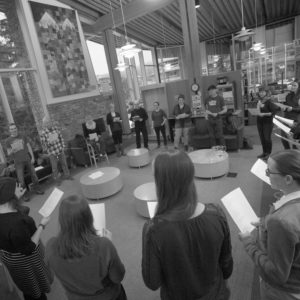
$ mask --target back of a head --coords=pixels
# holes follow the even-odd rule
[[[0,177],[0,205],[7,204],[5,203],[10,203],[13,207],[16,201],[15,191],[16,187],[16,181],[14,178],[8,177]]]
[[[93,242],[93,236],[96,236],[96,232],[93,223],[93,217],[89,206],[87,200],[82,197],[72,195],[62,200],[59,211],[59,216],[60,232],[58,236],[58,251],[60,256],[64,258],[69,258],[69,259],[82,257],[88,253],[90,249]]]
[[[194,182],[194,166],[188,155],[183,152],[175,152],[173,153],[162,153],[157,156],[154,163],[154,174],[158,200],[157,215],[172,215],[171,218],[188,218],[193,214],[197,201],[197,197]]]
[[[271,155],[270,158],[273,159],[276,164],[277,170],[281,173],[285,175],[291,175],[297,184],[300,185],[300,151],[298,150],[292,149],[294,150],[283,150]]]

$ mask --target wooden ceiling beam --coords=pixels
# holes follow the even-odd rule
[[[143,16],[152,12],[160,9],[170,4],[176,0],[154,0],[150,1],[144,0],[134,0],[124,6],[123,5],[123,10],[125,21],[126,23]],[[95,31],[99,32],[113,27],[112,17],[111,14],[106,14],[98,19],[94,24]],[[122,12],[120,8],[113,11],[116,27],[117,27],[123,24]]]

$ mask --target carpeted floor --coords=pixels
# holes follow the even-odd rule
[[[124,187],[119,193],[105,200],[107,227],[113,234],[113,241],[126,268],[126,275],[123,283],[129,300],[152,300],[159,299],[159,291],[154,292],[147,289],[143,283],[141,272],[141,245],[142,229],[145,219],[136,214],[133,199],[133,192],[136,187],[142,184],[153,180],[151,165],[138,169],[129,168],[126,157],[118,158],[113,154],[110,158],[110,165],[120,168],[123,177]],[[241,188],[258,216],[265,214],[274,192],[265,184],[249,172],[250,168],[256,160],[256,156],[262,152],[257,135],[256,127],[248,125],[245,129],[245,136],[249,138],[253,144],[253,150],[243,150],[229,153],[230,159],[230,172],[236,172],[238,177],[232,178],[226,176],[212,180],[203,180],[195,179],[197,189],[200,201],[206,203],[210,202],[219,203],[220,198],[237,187]],[[238,230],[232,220],[228,217],[232,238],[234,265],[234,271],[229,281],[232,300],[259,300],[257,275],[252,263],[245,253],[238,239]],[[42,184],[46,189],[46,194],[42,196],[35,196],[29,203],[31,214],[38,224],[40,218],[38,211],[44,201],[51,192],[53,187],[50,182]],[[60,188],[68,195],[80,193],[79,184],[79,178],[87,169],[81,168],[72,171],[75,181],[64,181]],[[57,233],[58,229],[57,214],[57,209],[53,214],[50,222],[42,236],[42,240],[46,243],[48,239]],[[65,300],[64,291],[56,279],[48,299],[53,300]],[[281,149],[279,141],[274,136],[274,151]],[[151,156],[155,157],[160,151],[152,149]],[[150,144],[150,148],[154,148],[155,144]],[[101,163],[100,167],[107,164]]]

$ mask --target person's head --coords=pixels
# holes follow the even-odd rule
[[[282,190],[285,194],[295,191],[300,190],[300,150],[284,150],[271,155],[268,161],[268,168],[266,172],[270,179],[272,189]]]
[[[139,102],[137,101],[136,100],[133,104],[134,109],[138,109],[139,107]]]
[[[264,98],[269,95],[269,88],[266,86],[260,86],[258,90],[259,96],[259,98],[263,99]]]
[[[159,102],[157,101],[156,100],[153,104],[155,110],[158,110],[159,108]]]
[[[191,160],[187,154],[183,152],[175,152],[173,153],[163,153],[158,155],[153,163],[153,167],[158,203],[156,215],[163,215],[171,218],[180,219],[187,219],[193,215],[197,202],[197,195],[194,180],[194,166]]]
[[[45,115],[42,121],[43,123],[43,127],[46,127],[51,126],[51,121],[49,115]]]
[[[63,258],[68,259],[79,258],[89,254],[94,241],[94,237],[96,236],[96,231],[93,225],[93,217],[87,200],[82,197],[72,195],[62,200],[59,210],[59,216],[60,232],[58,236],[58,254]]]
[[[8,205],[12,207],[14,209],[18,200],[15,193],[17,184],[15,179],[10,177],[0,177],[0,206],[4,205]]]
[[[138,107],[144,108],[144,105],[143,101],[139,101],[138,105],[140,106]]]
[[[297,93],[299,87],[299,83],[295,81],[291,83],[290,86],[290,90],[295,93]]]
[[[14,123],[10,123],[12,124],[9,124],[9,130],[10,134],[12,137],[16,137],[18,135],[18,131],[17,127]]]
[[[210,97],[216,97],[217,95],[217,87],[214,85],[210,85],[208,88],[208,93]]]
[[[115,112],[115,106],[112,102],[109,106],[110,112]]]
[[[184,105],[185,98],[184,95],[181,94],[177,96],[179,97],[177,98],[178,100],[178,104],[180,105]]]

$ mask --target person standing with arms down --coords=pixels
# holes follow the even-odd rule
[[[155,101],[154,104],[154,111],[153,111],[151,116],[152,122],[152,127],[153,127],[156,134],[157,140],[157,148],[160,148],[160,131],[163,137],[165,148],[167,148],[167,140],[166,135],[165,124],[167,120],[167,118],[166,114],[164,110],[160,109],[159,104],[159,102]]]
[[[227,108],[225,104],[224,100],[217,92],[217,88],[214,84],[208,87],[208,91],[209,97],[205,101],[206,113],[208,117],[208,128],[211,142],[211,146],[220,145],[225,146],[225,141],[223,133],[223,123],[222,116],[227,112]]]
[[[257,227],[251,232],[240,233],[240,238],[247,253],[254,263],[259,273],[261,279],[260,284],[261,300],[295,300],[300,299],[300,152],[297,150],[283,150],[270,156],[267,163],[266,175],[270,178],[271,187],[276,190],[280,190],[283,194],[281,198],[273,204],[268,215],[263,218],[255,225]]]
[[[33,185],[33,189],[36,194],[44,194],[44,192],[40,189],[37,176],[33,165],[35,160],[33,152],[30,144],[25,136],[19,134],[16,125],[12,123],[9,126],[10,137],[6,141],[6,145],[7,151],[9,158],[13,160],[16,173],[18,181],[24,189],[26,188],[24,174],[26,168],[30,173]],[[28,194],[24,194],[23,198],[25,202],[30,200]]]
[[[160,288],[161,300],[188,300],[203,299],[228,300],[230,292],[227,287],[226,280],[231,276],[233,268],[233,262],[231,250],[231,242],[229,229],[225,215],[220,207],[214,204],[202,204],[198,199],[194,181],[194,166],[187,153],[178,151],[174,153],[163,153],[158,155],[153,164],[154,175],[158,202],[154,218],[146,222],[143,229],[142,264],[142,271],[143,279],[147,287],[154,291]]]
[[[108,129],[114,141],[114,143],[117,149],[118,156],[125,155],[122,143],[122,120],[120,114],[117,112],[115,112],[115,106],[112,102],[109,106],[110,108],[110,113],[107,114],[106,118],[106,122],[108,126]]]
[[[139,105],[139,102],[135,102],[133,111],[131,113],[130,120],[134,122],[135,126],[136,140],[136,144],[137,148],[141,148],[141,139],[140,134],[141,132],[143,136],[144,148],[148,148],[148,134],[146,124],[147,119],[148,121],[148,115],[145,109]]]
[[[182,136],[183,138],[184,147],[185,151],[188,151],[188,133],[191,126],[191,111],[190,107],[186,104],[185,103],[184,95],[179,94],[178,99],[178,104],[176,104],[174,108],[173,113],[175,117],[175,130],[174,145],[175,149],[179,149],[179,145],[180,139]]]
[[[49,117],[45,116],[43,120],[43,127],[42,132],[40,137],[44,150],[49,157],[51,165],[52,170],[53,178],[60,186],[60,182],[58,178],[58,164],[59,162],[63,171],[63,179],[74,180],[70,175],[69,167],[68,168],[64,151],[65,144],[60,130],[55,126],[53,126],[51,121]]]

